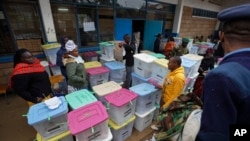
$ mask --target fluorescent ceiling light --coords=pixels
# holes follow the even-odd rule
[[[65,12],[69,10],[68,8],[58,8],[58,11],[65,11]]]

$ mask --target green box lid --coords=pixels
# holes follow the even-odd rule
[[[65,96],[66,99],[69,104],[69,105],[73,110],[74,108],[74,110],[86,105],[94,102],[97,101],[96,97],[89,91],[85,89],[81,89],[83,90],[76,91],[69,94]]]
[[[149,54],[159,59],[165,58],[165,55],[164,55],[160,53],[152,53],[154,54]]]

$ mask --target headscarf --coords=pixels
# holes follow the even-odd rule
[[[182,42],[188,43],[189,41],[189,39],[187,38],[182,38]]]
[[[45,70],[45,68],[40,64],[40,60],[39,60],[35,58],[34,59],[34,63],[32,64],[22,63],[18,63],[14,68],[13,72],[10,77],[10,79],[12,82],[12,77],[19,74],[25,74],[37,72],[44,72]],[[14,86],[12,85],[13,83],[11,82],[11,86]]]
[[[74,42],[73,40],[68,40],[66,44],[65,43],[65,47],[67,51],[68,52],[73,51],[77,46]]]

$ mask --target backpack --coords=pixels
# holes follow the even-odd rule
[[[160,112],[159,117],[158,115],[157,120],[160,125],[159,132],[154,135],[155,140],[158,141],[191,141],[195,140],[195,138],[199,130],[200,126],[200,118],[202,102],[201,101],[194,93],[190,93],[186,94],[182,94],[176,99],[172,102],[170,104],[167,108]],[[194,129],[193,130],[192,134],[190,134],[190,128]]]

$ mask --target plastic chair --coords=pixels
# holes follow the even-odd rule
[[[8,85],[6,84],[0,84],[0,95],[4,94],[7,105],[9,102],[8,103],[7,93]]]
[[[6,84],[0,84],[0,95],[2,95],[2,93],[5,97],[6,103],[9,104],[9,102],[7,97],[7,93],[9,89],[9,87],[8,83]],[[8,82],[10,74],[11,74],[11,70],[10,72],[4,72],[4,73],[6,77],[6,82]]]

